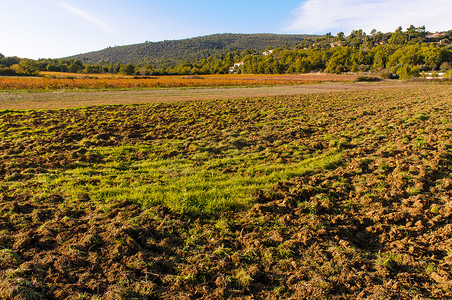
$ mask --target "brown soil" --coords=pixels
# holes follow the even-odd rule
[[[329,104],[322,107],[322,119],[318,118],[318,127],[300,128],[291,132],[275,132],[274,141],[303,139],[307,147],[313,151],[342,150],[344,163],[329,170],[322,170],[276,184],[271,190],[256,192],[254,204],[246,211],[230,211],[208,218],[177,214],[162,206],[147,208],[128,202],[106,204],[94,203],[83,197],[77,202],[68,202],[58,193],[44,198],[12,191],[0,191],[0,298],[29,299],[115,299],[348,299],[450,299],[452,295],[452,180],[451,176],[452,156],[451,120],[452,110],[452,90],[448,85],[427,91],[420,89],[384,97],[379,92],[355,94],[353,102],[337,96]],[[26,150],[12,141],[2,142],[0,172],[3,179],[26,182],[27,176],[45,168],[57,168],[81,157],[87,161],[97,162],[102,157],[88,157],[83,149],[71,149],[71,139],[81,140],[83,136],[65,136],[61,148],[52,149],[50,138],[44,154],[25,156]],[[129,141],[139,142],[146,138],[142,126],[130,124],[122,128],[132,134]],[[61,142],[66,127],[47,123],[57,132]],[[105,107],[87,110],[95,115],[104,109],[119,110],[124,108]],[[110,138],[106,140],[97,136],[98,144],[121,143]],[[52,112],[36,113],[36,122],[45,122],[43,116]],[[2,121],[11,124],[19,121],[2,115]],[[335,136],[334,140],[325,140],[326,135]]]
[[[51,92],[35,92],[31,93],[15,92],[8,92],[4,91],[0,92],[0,109],[49,109],[74,108],[87,106],[102,105],[143,104],[148,103],[182,101],[221,99],[227,99],[247,97],[289,95],[317,93],[326,93],[342,91],[371,90],[389,88],[403,88],[409,86],[422,86],[422,84],[416,83],[403,83],[396,81],[392,82],[365,83],[363,82],[355,83],[333,83],[309,84],[290,86],[237,87],[195,88],[167,88],[147,90],[105,91],[84,91],[58,90]]]

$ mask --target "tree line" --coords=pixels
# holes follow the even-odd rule
[[[0,75],[36,75],[41,71],[47,71],[81,73],[106,73],[128,75],[191,75],[236,73],[259,74],[282,74],[320,72],[334,73],[357,72],[372,72],[385,76],[404,79],[419,76],[422,72],[438,70],[450,70],[452,66],[452,30],[445,32],[432,34],[425,31],[425,26],[417,27],[411,26],[405,30],[400,27],[393,32],[385,33],[374,30],[367,34],[361,30],[354,30],[348,37],[341,32],[334,36],[329,33],[324,36],[315,38],[308,38],[291,46],[287,44],[270,52],[266,52],[250,49],[220,52],[201,59],[187,60],[177,65],[127,64],[100,61],[96,64],[85,64],[79,59],[46,59],[34,60],[15,57],[5,57],[0,54]],[[237,62],[242,62],[239,67],[231,68]]]
[[[447,70],[452,67],[452,31],[445,32],[434,35],[426,33],[425,27],[417,27],[412,26],[405,31],[400,27],[393,33],[383,33],[373,30],[369,36],[361,30],[354,31],[347,37],[341,32],[334,36],[329,34],[315,40],[307,40],[292,49],[275,49],[271,55],[263,56],[248,55],[243,58],[244,63],[242,73],[305,73],[314,71],[332,73],[357,72],[376,72],[384,75],[405,78],[419,76],[422,71],[438,70],[440,69]]]

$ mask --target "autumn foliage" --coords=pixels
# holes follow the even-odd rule
[[[0,90],[23,90],[36,89],[41,90],[64,89],[129,89],[152,88],[191,87],[239,86],[283,85],[308,84],[326,82],[337,82],[352,81],[356,79],[356,75],[311,74],[289,75],[224,75],[182,76],[135,77],[124,77],[109,75],[88,76],[79,74],[68,75],[67,73],[57,73],[44,72],[44,75],[49,77],[0,77]]]

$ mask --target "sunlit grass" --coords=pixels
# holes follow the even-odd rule
[[[278,181],[284,181],[320,169],[328,168],[341,164],[341,153],[333,152],[319,155],[314,157],[304,158],[291,163],[270,163],[255,153],[235,157],[211,159],[207,163],[200,166],[194,166],[192,159],[174,159],[146,160],[137,162],[112,160],[101,164],[80,166],[56,176],[43,175],[40,179],[40,190],[57,191],[67,196],[70,201],[80,199],[81,195],[88,195],[89,199],[101,203],[105,203],[121,201],[130,201],[145,206],[164,205],[177,212],[192,214],[210,214],[232,209],[241,209],[250,205],[253,201],[253,194],[258,190],[268,189]],[[103,153],[114,151],[118,154],[117,149],[102,149]],[[235,171],[224,172],[226,167]]]

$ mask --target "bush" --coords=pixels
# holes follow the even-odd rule
[[[385,70],[380,73],[380,76],[385,79],[397,79],[400,77],[397,74],[386,70]]]
[[[15,71],[13,69],[6,67],[4,68],[0,68],[0,75],[3,76],[12,76],[16,75]]]
[[[451,80],[452,78],[452,69],[450,70],[448,70],[445,75],[445,78]]]
[[[358,82],[375,82],[382,81],[382,78],[374,76],[357,76],[359,77],[355,80]]]
[[[401,66],[397,68],[396,73],[400,79],[409,79],[415,77],[419,77],[420,75],[419,69],[415,66],[413,67],[409,65],[401,65]]]
[[[440,69],[443,70],[448,70],[452,69],[451,63],[447,62],[443,62],[440,66]]]

